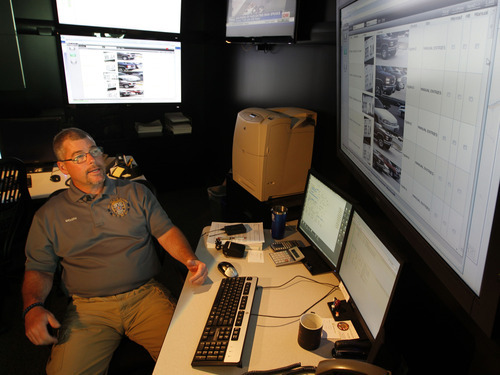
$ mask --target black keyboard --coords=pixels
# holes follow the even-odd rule
[[[243,349],[245,339],[247,332],[250,316],[258,280],[256,277],[242,277],[226,278],[222,280],[208,317],[191,365],[194,367],[199,366],[241,366]]]

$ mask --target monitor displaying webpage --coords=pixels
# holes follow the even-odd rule
[[[442,0],[358,0],[340,11],[340,45],[339,56],[341,149],[408,220],[473,291],[479,295],[500,179],[498,119],[500,115],[500,88],[491,84],[500,80],[499,16],[497,0],[452,1]]]
[[[126,29],[173,33],[180,33],[181,15],[181,0],[144,0],[140,1],[120,0],[107,0],[103,1],[95,0],[56,0],[56,5],[58,20],[60,24]]]
[[[85,36],[61,35],[61,46],[68,100],[69,104],[99,104],[122,103],[181,103],[181,43],[177,41],[169,41],[130,39],[89,37]]]

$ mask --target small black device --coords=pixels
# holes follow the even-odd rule
[[[224,228],[224,230],[227,235],[234,235],[238,234],[245,233],[247,232],[246,228],[244,224],[234,224],[232,225],[226,225]]]
[[[224,255],[226,256],[239,258],[243,258],[245,249],[245,245],[236,243],[229,241],[227,241],[223,246],[222,250]]]
[[[333,349],[332,350],[332,356],[337,358],[360,359],[366,359],[369,353],[371,346],[371,342],[367,339],[353,339],[351,340],[340,340],[336,341]]]

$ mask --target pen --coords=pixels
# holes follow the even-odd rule
[[[133,161],[133,157],[130,157],[129,161],[127,162],[126,166],[129,167],[131,166]]]

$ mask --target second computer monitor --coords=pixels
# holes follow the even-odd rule
[[[305,264],[313,274],[337,269],[344,242],[345,234],[351,218],[352,204],[344,198],[341,191],[328,182],[312,169],[308,175],[305,193],[303,209],[297,227],[299,231],[311,245],[314,251],[308,256],[307,251],[303,251],[307,258]],[[312,260],[310,255],[314,255],[319,254],[322,265],[318,265],[316,261]],[[326,263],[326,267],[322,266]]]
[[[356,308],[359,312],[371,335],[374,340],[377,336],[386,316],[389,306],[401,269],[401,263],[392,253],[361,217],[358,212],[354,212],[350,225],[346,243],[342,258],[342,262],[339,269],[339,275]]]

